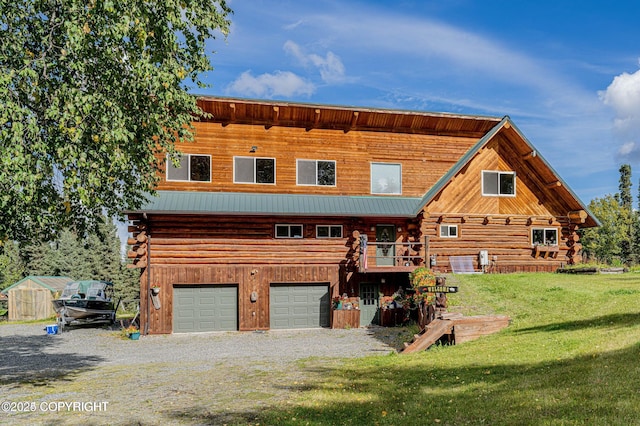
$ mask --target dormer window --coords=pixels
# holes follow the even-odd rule
[[[234,157],[234,183],[247,183],[270,184],[275,184],[275,158]]]
[[[211,155],[187,154],[183,154],[178,157],[178,167],[174,166],[172,161],[168,158],[166,164],[166,181],[186,181],[207,182],[211,182]]]
[[[336,161],[316,160],[297,160],[297,185],[324,186],[336,186]]]
[[[395,194],[400,195],[402,192],[402,177],[401,164],[385,163],[371,163],[371,194]]]
[[[516,176],[515,172],[489,171],[482,171],[482,196],[516,196],[515,182],[516,182],[515,176]]]

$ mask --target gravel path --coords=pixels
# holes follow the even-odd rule
[[[232,424],[250,424],[258,411],[272,404],[289,398],[317,375],[328,374],[340,358],[356,358],[371,355],[385,355],[395,351],[402,342],[401,329],[387,328],[366,328],[346,330],[317,329],[257,332],[208,333],[144,336],[138,341],[123,339],[118,331],[107,328],[73,328],[60,335],[46,335],[43,325],[25,325],[1,324],[0,329],[0,402],[5,412],[0,411],[0,424]],[[6,402],[12,403],[11,412],[6,413]]]

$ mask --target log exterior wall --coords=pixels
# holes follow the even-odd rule
[[[370,217],[367,212],[349,217],[292,216],[236,214],[223,215],[214,211],[201,214],[145,211],[132,213],[129,219],[144,220],[150,239],[147,250],[150,267],[143,268],[141,283],[142,319],[153,333],[172,333],[173,286],[208,284],[237,285],[239,330],[270,329],[269,292],[271,283],[328,283],[332,297],[344,293],[357,297],[359,283],[380,282],[380,290],[389,294],[408,283],[408,269],[429,263],[430,256],[435,256],[437,272],[449,272],[451,256],[472,256],[474,270],[482,269],[477,257],[482,249],[488,251],[490,262],[485,272],[553,271],[564,263],[577,260],[577,227],[598,225],[592,216],[587,216],[581,203],[508,121],[490,118],[350,109],[252,101],[205,99],[198,104],[214,118],[195,123],[195,142],[177,147],[185,154],[211,155],[211,182],[169,181],[161,175],[158,190],[203,192],[353,196],[371,197],[371,163],[401,164],[402,194],[375,195],[379,197],[411,197],[419,200],[428,193],[430,198],[407,217]],[[391,225],[397,229],[396,242],[418,241],[418,260],[393,266],[397,271],[380,270],[367,274],[359,270],[357,235],[366,235],[371,243],[376,243],[376,225]],[[275,158],[275,184],[234,183],[234,157]],[[296,185],[297,160],[336,161],[335,186]],[[487,196],[482,194],[482,171],[515,172],[516,196]],[[550,255],[534,251],[531,233],[534,228],[558,229],[557,249]],[[304,239],[276,239],[275,224],[301,224],[304,228]],[[316,239],[316,225],[342,225],[342,239]],[[148,283],[161,285],[161,310],[148,306]],[[441,225],[457,225],[456,238],[440,238]],[[368,246],[370,265],[375,267],[375,245]],[[250,302],[251,292],[258,292],[258,301]]]
[[[426,207],[421,229],[423,234],[430,237],[430,253],[437,256],[435,269],[442,272],[451,272],[449,256],[473,256],[475,271],[482,270],[478,257],[481,250],[488,250],[490,263],[485,272],[551,272],[569,262],[567,240],[570,233],[569,220],[564,210],[553,210],[563,208],[548,193],[554,189],[542,190],[541,183],[524,173],[516,173],[516,196],[482,196],[481,177],[483,170],[500,171],[519,171],[524,167],[521,159],[508,148],[508,141],[501,137],[497,137],[480,151],[469,165],[451,180],[431,204]],[[553,228],[558,230],[558,252],[552,256],[535,256],[531,233],[534,228],[544,229]],[[458,238],[439,238],[439,225],[456,225],[458,229]],[[551,201],[543,203],[542,199]]]

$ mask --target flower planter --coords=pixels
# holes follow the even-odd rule
[[[140,332],[132,332],[131,334],[130,332],[128,336],[130,340],[139,340],[140,336]]]
[[[333,309],[331,317],[331,329],[360,328],[360,310],[356,309],[345,310],[343,309]]]

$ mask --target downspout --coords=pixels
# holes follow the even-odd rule
[[[147,223],[147,263],[146,267],[147,277],[147,290],[146,313],[146,319],[145,323],[144,336],[149,334],[150,308],[151,288],[151,277],[150,264],[151,266],[150,258],[151,238],[151,234],[147,214],[143,212],[143,217]]]

